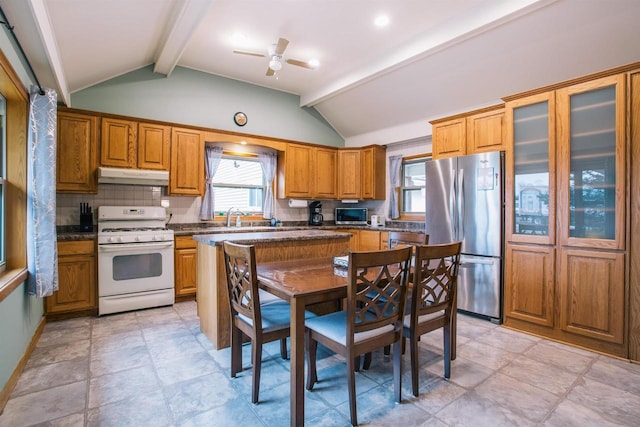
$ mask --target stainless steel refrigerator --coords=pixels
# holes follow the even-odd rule
[[[483,316],[501,322],[503,239],[503,182],[504,154],[500,152],[492,152],[426,162],[426,224],[425,231],[429,236],[429,244],[448,243],[462,240],[462,254],[458,280],[458,309]]]

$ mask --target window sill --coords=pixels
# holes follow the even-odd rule
[[[28,273],[27,268],[20,268],[16,269],[8,270],[0,274],[0,303],[17,288],[21,284],[27,279]]]

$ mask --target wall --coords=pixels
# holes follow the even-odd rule
[[[43,304],[41,299],[26,295],[25,284],[23,283],[4,299],[0,303],[0,391],[4,388],[8,380],[16,368],[35,332],[43,315]],[[8,38],[6,31],[0,31],[0,48],[7,58],[26,88],[32,83],[20,61],[11,42]],[[9,138],[7,144],[15,144],[14,140]],[[13,207],[9,205],[5,208],[9,210]],[[28,124],[24,122],[25,130]],[[25,217],[23,223],[27,222]],[[26,154],[26,146],[24,149]]]
[[[314,108],[301,108],[298,96],[177,66],[169,77],[153,73],[151,65],[72,94],[71,107],[76,108],[191,125],[339,147],[344,146],[344,140],[322,117]],[[238,128],[233,121],[233,115],[240,110],[248,116],[247,125]]]

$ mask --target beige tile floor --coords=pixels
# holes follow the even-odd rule
[[[280,359],[278,343],[266,345],[259,404],[251,404],[250,348],[244,349],[245,371],[235,379],[229,378],[229,350],[216,351],[199,329],[195,303],[187,302],[173,306],[94,318],[84,318],[48,323],[0,419],[0,426],[283,426],[289,425],[289,362]],[[442,380],[441,332],[429,334],[421,341],[420,397],[414,398],[410,391],[408,354],[404,356],[403,400],[400,405],[393,402],[391,361],[377,352],[370,370],[357,373],[358,414],[361,425],[382,426],[577,426],[640,425],[640,366],[523,334],[469,316],[459,316],[458,357],[453,363],[451,381]],[[349,426],[347,396],[343,360],[325,351],[319,354],[319,382],[312,392],[306,392],[306,426]]]

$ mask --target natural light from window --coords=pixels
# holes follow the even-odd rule
[[[265,186],[261,165],[257,158],[253,157],[223,155],[213,180],[215,194],[214,199],[215,209],[218,214],[232,208],[246,214],[257,214],[263,211],[263,197]]]
[[[402,170],[401,204],[402,208],[401,210],[403,214],[420,214],[425,212],[426,201],[425,197],[426,191],[425,182],[425,166],[426,158],[415,159],[403,161]]]

